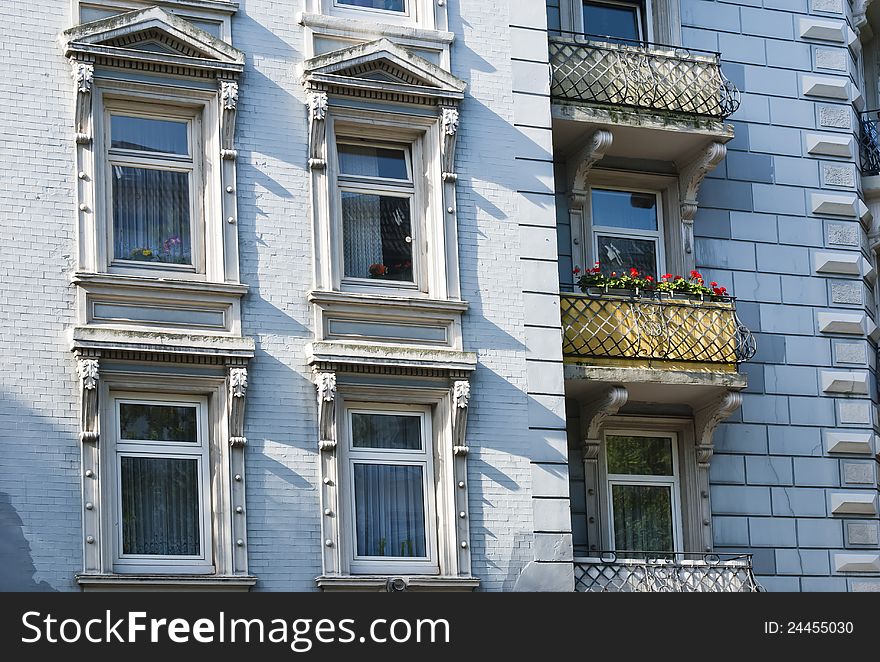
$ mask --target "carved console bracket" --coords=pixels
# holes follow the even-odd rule
[[[98,357],[77,355],[78,366],[77,367],[81,385],[82,400],[81,407],[81,425],[80,440],[84,443],[97,443],[99,439],[99,420],[98,399],[99,367]]]
[[[75,131],[75,139],[78,144],[89,144],[92,139],[90,125],[92,107],[91,96],[94,73],[94,65],[75,60],[71,60],[72,73],[76,86]]]
[[[315,372],[314,381],[317,392],[319,440],[319,450],[324,451],[334,451],[337,445],[335,411],[336,383],[336,374],[332,372]]]
[[[234,447],[243,447],[247,442],[244,432],[244,424],[246,396],[248,385],[248,375],[246,367],[236,366],[228,367],[229,405],[230,405],[229,426],[230,444]]]
[[[442,141],[441,147],[442,159],[442,179],[445,181],[456,181],[457,177],[454,166],[455,152],[459,122],[459,113],[457,109],[449,107],[442,107],[441,121]]]
[[[613,141],[613,135],[609,130],[599,129],[592,134],[585,145],[569,162],[568,172],[572,173],[569,182],[569,198],[570,206],[575,209],[583,209],[586,199],[588,187],[587,180],[590,171],[596,163],[600,161],[611,146]]]
[[[628,390],[622,386],[613,386],[604,391],[600,397],[584,405],[581,410],[581,418],[582,432],[585,444],[594,442],[598,444],[601,428],[607,418],[616,414],[626,404],[628,397]]]
[[[226,160],[235,160],[237,156],[234,144],[237,107],[239,95],[239,84],[233,80],[225,80],[221,79],[218,83],[218,90],[220,98],[220,107],[221,157]]]
[[[456,456],[468,454],[469,449],[466,443],[466,436],[467,418],[469,409],[470,385],[468,381],[464,380],[459,380],[454,382],[452,395],[453,409],[453,451]]]
[[[705,406],[694,412],[694,418],[696,435],[697,461],[700,466],[708,468],[713,452],[714,447],[713,438],[715,430],[721,421],[728,417],[742,405],[742,394],[736,391],[729,391]]]
[[[706,175],[718,165],[724,158],[726,154],[726,147],[723,143],[712,142],[690,162],[679,170],[679,190],[684,254],[693,254],[694,239],[693,234],[693,224],[698,208],[697,196],[701,184]]]
[[[705,552],[711,552],[714,544],[711,529],[711,520],[712,516],[709,498],[709,467],[714,448],[713,435],[720,422],[731,415],[742,404],[742,395],[735,391],[728,391],[694,412],[697,472],[697,481],[699,493],[699,506],[702,523],[701,532],[701,543]]]
[[[326,126],[325,122],[328,103],[328,94],[323,91],[307,91],[306,96],[306,102],[308,107],[310,132],[309,139],[309,167],[313,169],[322,169],[326,168],[325,149]]]
[[[866,15],[869,7],[873,0],[855,0],[852,5],[852,25],[856,33],[860,33],[862,29],[868,22]]]

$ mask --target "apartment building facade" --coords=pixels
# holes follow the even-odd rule
[[[877,446],[875,223],[880,190],[878,99],[875,5],[835,0],[708,1],[490,0],[55,0],[38,5],[17,0],[4,4],[4,105],[3,357],[0,587],[23,590],[183,589],[321,591],[880,590]]]

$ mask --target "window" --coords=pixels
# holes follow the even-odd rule
[[[429,409],[420,407],[388,408],[371,405],[367,408],[352,404],[346,409],[346,491],[348,498],[350,569],[352,575],[388,572],[439,573],[436,545],[433,453]]]
[[[337,143],[339,197],[342,220],[342,228],[344,279],[362,280],[369,279],[414,284],[414,264],[412,211],[415,188],[412,177],[410,146],[404,145],[349,142],[341,138]]]
[[[605,480],[608,511],[608,537],[611,549],[621,552],[630,551],[673,552],[681,549],[681,514],[679,489],[677,436],[673,433],[662,434],[646,432],[608,431],[605,435]]]
[[[201,214],[200,194],[201,190],[200,159],[196,156],[200,133],[200,118],[196,111],[184,108],[106,100],[104,139],[107,169],[106,182],[110,259],[113,266],[184,271],[201,270],[200,222]]]
[[[209,453],[206,398],[190,396],[148,397],[115,392],[112,399],[113,456],[111,460],[115,493],[114,533],[114,571],[119,572],[157,573],[166,572],[205,574],[213,572],[210,498]]]
[[[336,0],[336,4],[340,6],[354,7],[397,12],[406,12],[406,0]]]
[[[583,18],[584,34],[591,35],[612,37],[625,41],[642,41],[644,37],[642,13],[640,4],[621,2],[598,2],[594,0],[584,0],[583,5]]]
[[[590,211],[593,261],[598,261],[604,275],[626,272],[631,268],[637,268],[640,273],[657,278],[664,267],[664,258],[660,196],[655,192],[592,187],[590,191]]]

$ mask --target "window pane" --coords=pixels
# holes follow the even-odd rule
[[[342,191],[342,198],[344,258],[344,276],[360,278],[374,278],[409,282],[413,281],[411,224],[410,219],[410,200],[405,198]]]
[[[422,446],[421,442],[420,417],[403,415],[351,413],[352,427],[352,445],[356,448],[378,448],[398,450],[421,450]]]
[[[648,551],[669,552],[673,551],[673,522],[670,486],[638,485],[625,485],[615,484],[611,486],[612,491],[615,550],[620,551]]]
[[[673,443],[670,437],[657,437],[606,435],[607,470],[609,474],[648,475],[673,476]]]
[[[406,160],[406,155],[404,149],[394,149],[339,143],[337,147],[340,173],[346,175],[375,177],[410,181]]]
[[[630,268],[637,268],[641,274],[657,277],[657,242],[652,240],[634,239],[601,235],[597,235],[597,257],[603,274],[608,275],[615,271],[618,275],[624,272],[628,273]]]
[[[111,115],[111,148],[156,152],[184,155],[189,155],[188,142],[188,124],[184,121],[163,120],[119,115]]]
[[[583,6],[584,18],[584,33],[593,35],[617,37],[617,38],[638,41],[640,36],[637,6],[616,5],[600,3],[584,2]]]
[[[126,440],[168,441],[179,442],[197,442],[197,407],[185,406],[121,403],[119,410],[121,439]]]
[[[637,230],[658,231],[657,198],[656,194],[600,189],[591,189],[591,201],[592,223],[597,226],[616,227]]]
[[[427,557],[423,487],[423,471],[421,466],[368,464],[356,463],[354,469],[357,551],[357,556],[412,557]]]
[[[401,12],[405,12],[405,0],[337,0],[338,5],[344,5]]]
[[[116,259],[134,260],[159,263],[192,264],[190,232],[190,194],[189,173],[119,166],[113,166],[112,171],[114,242],[114,255]]]
[[[189,556],[200,554],[200,527],[198,497],[198,460],[122,456],[121,460],[122,518],[123,554]]]

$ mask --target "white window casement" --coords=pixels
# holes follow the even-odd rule
[[[614,430],[605,430],[601,469],[605,488],[601,495],[606,503],[608,549],[619,553],[629,551],[671,552],[682,549],[681,499],[679,488],[679,452],[678,435],[674,432],[653,432],[642,430]]]
[[[243,361],[206,365],[197,360],[189,365],[169,363],[146,375],[114,357],[82,352],[78,354],[83,403],[82,427],[84,568],[76,579],[84,588],[187,587],[246,589],[256,580],[248,574],[246,512],[244,481],[244,407],[248,376]]]
[[[193,106],[192,95],[165,97],[166,101],[176,100],[183,105],[167,105],[154,102],[165,95],[151,91],[126,89],[127,95],[117,87],[99,85],[94,105],[102,109],[103,120],[96,133],[103,166],[97,185],[97,259],[112,273],[165,275],[179,278],[196,277],[205,278],[206,215],[216,219],[215,202],[206,183],[204,163],[207,155],[203,145],[216,142],[204,135],[202,118],[206,115],[213,118],[216,111],[205,104]]]
[[[647,35],[645,15],[650,9],[650,0],[647,3],[647,8],[640,2],[636,2],[600,0],[582,0],[582,12],[581,17],[584,34],[622,40],[625,43],[638,42],[647,40]]]
[[[471,574],[470,543],[465,435],[470,391],[463,374],[444,383],[436,378],[412,377],[410,386],[396,385],[386,378],[380,386],[363,374],[315,370],[315,381],[318,391],[322,490],[321,495],[324,571],[317,584],[324,590],[471,590],[479,583]]]
[[[320,17],[326,17],[331,20],[321,25],[331,28],[335,19],[381,26],[404,26],[425,30],[438,31],[447,29],[447,12],[446,3],[439,3],[434,0],[306,0],[304,22],[308,25],[320,22]]]
[[[113,568],[117,572],[161,573],[166,572],[209,574],[213,572],[209,462],[207,398],[175,395],[146,397],[136,393],[110,392],[111,405],[108,418],[111,433],[108,437],[108,474],[106,502],[114,502]]]
[[[612,42],[619,39],[621,43],[644,42],[654,42],[673,45],[681,43],[679,3],[671,0],[547,0],[549,25],[552,34],[557,25],[564,32],[585,35],[592,39],[606,37]]]
[[[339,271],[333,277],[343,291],[376,291],[380,289],[401,293],[426,294],[428,290],[428,243],[431,232],[437,225],[436,200],[430,202],[426,194],[424,177],[412,174],[425,172],[424,133],[402,130],[397,126],[358,125],[355,116],[346,121],[344,112],[333,117],[332,172],[335,182],[331,203],[332,217],[331,231],[336,237],[334,267]],[[444,272],[446,265],[438,265]]]

